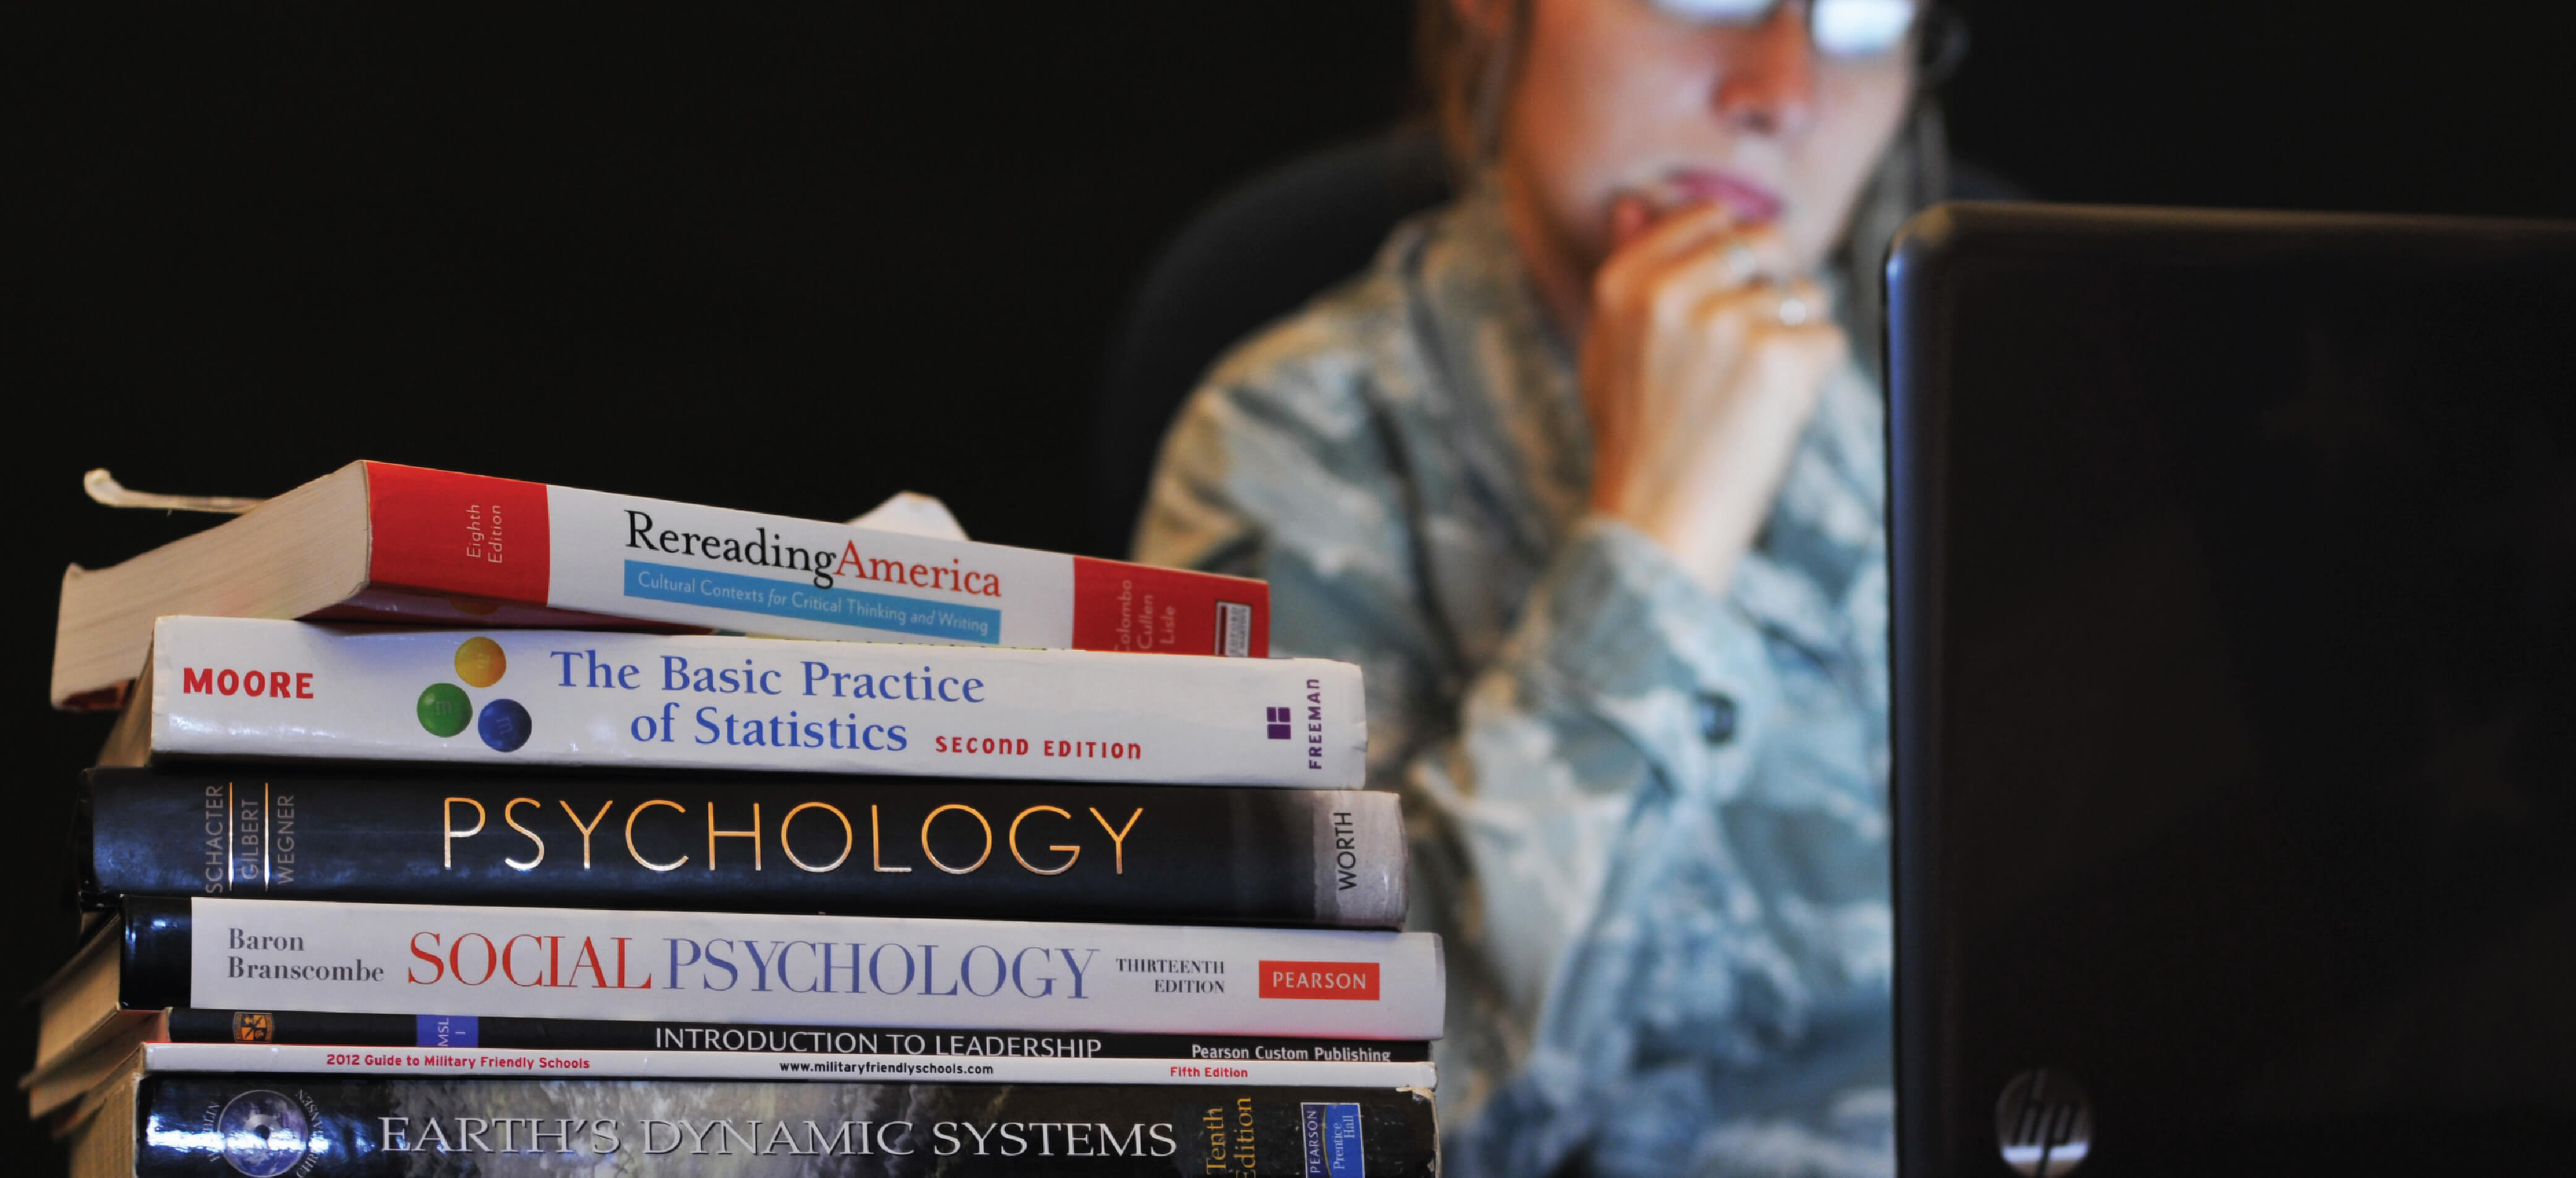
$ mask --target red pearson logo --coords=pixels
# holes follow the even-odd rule
[[[1263,961],[1259,962],[1259,997],[1367,1001],[1377,1001],[1380,996],[1380,964],[1373,962]]]

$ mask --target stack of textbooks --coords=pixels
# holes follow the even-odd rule
[[[79,1175],[732,1174],[1424,1175],[1438,1169],[1428,1042],[1441,1031],[1444,986],[1438,939],[1404,931],[1407,844],[1394,796],[1362,791],[1365,739],[1359,670],[1343,662],[1267,658],[1267,587],[1253,581],[363,462],[125,565],[66,574],[52,690],[58,706],[124,709],[98,767],[85,774],[74,855],[87,938],[40,998],[40,1055],[25,1082],[33,1112],[70,1139]]]

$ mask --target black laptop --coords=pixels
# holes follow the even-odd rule
[[[2576,226],[2463,220],[1952,204],[1924,213],[1900,238],[1889,265],[1895,743],[1893,782],[1900,1174],[1933,1176],[2576,1173]]]

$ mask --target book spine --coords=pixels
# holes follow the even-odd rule
[[[566,488],[373,462],[367,464],[373,583],[435,594],[787,637],[1267,657],[1269,592],[1259,581]]]
[[[373,902],[438,901],[456,903],[966,917],[1009,912],[1014,918],[1397,927],[1405,915],[1406,847],[1395,795],[1363,791],[766,777],[743,781],[468,775],[432,778],[257,768],[233,773],[105,769],[86,772],[76,855],[87,901],[103,907],[122,895],[209,895]]]
[[[954,1178],[1048,1174],[1099,1176],[1198,1174],[1310,1178],[1426,1178],[1437,1171],[1436,1113],[1429,1092],[1417,1089],[1071,1084],[817,1083],[667,1080],[564,1080],[174,1073],[145,1075],[136,1090],[136,1178],[202,1178],[293,1173],[303,1178],[389,1178],[421,1172],[610,1172],[638,1176],[701,1174],[716,1168],[735,1178],[843,1173],[937,1173]]]
[[[195,1007],[653,1021],[702,1021],[1420,1040],[1439,1037],[1444,995],[1438,937],[1419,933],[341,903],[199,897],[182,901],[135,898],[127,902],[119,1001],[129,1009]]]
[[[1035,1057],[945,1058],[825,1053],[773,1053],[471,1047],[384,1047],[219,1043],[154,1043],[145,1045],[145,1071],[487,1077],[538,1076],[551,1078],[736,1080],[814,1082],[885,1081],[997,1084],[1252,1085],[1273,1086],[1432,1087],[1434,1066],[1428,1062],[1214,1061],[1112,1057],[1085,1059]]]
[[[149,741],[154,755],[650,767],[1356,789],[1364,776],[1366,735],[1358,667],[1320,659],[1135,658],[1108,653],[573,631],[340,627],[256,619],[165,617],[156,622]]]
[[[483,1047],[529,1050],[686,1051],[891,1056],[936,1059],[1014,1058],[1419,1063],[1430,1060],[1428,1042],[1309,1038],[932,1029],[860,1026],[786,1025],[334,1013],[305,1011],[178,1008],[165,1012],[171,1042],[422,1048]]]

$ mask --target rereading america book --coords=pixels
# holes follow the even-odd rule
[[[109,1082],[73,1139],[77,1171],[168,1178],[297,1175],[301,1178],[381,1178],[436,1172],[506,1176],[608,1171],[637,1176],[721,1173],[739,1178],[938,1173],[958,1178],[1044,1174],[1103,1176],[1198,1174],[1295,1178],[1426,1178],[1438,1171],[1434,1097],[1423,1088],[839,1083],[351,1077],[258,1073],[147,1072],[139,1055],[133,1068]]]
[[[1366,737],[1360,671],[1353,664],[1317,659],[1142,658],[1099,652],[576,631],[473,631],[413,626],[344,626],[235,618],[165,617],[155,624],[148,680],[100,758],[109,766],[173,756],[572,765],[1353,788],[1364,780]]]
[[[1423,1040],[1440,1037],[1444,994],[1439,938],[1423,933],[422,905],[379,905],[199,897],[180,901],[136,897],[48,987],[40,1002],[40,1044],[75,1042],[122,1013],[204,1007],[411,1015],[859,1025]]]
[[[551,627],[651,624],[815,638],[1266,657],[1269,593],[1259,581],[380,463],[360,461],[261,505],[236,519],[107,569],[67,568],[62,585],[51,698],[60,707],[113,708],[143,662],[154,618],[179,614]]]
[[[85,772],[72,852],[85,904],[109,908],[120,895],[201,895],[261,898],[966,917],[1396,927],[1405,919],[1406,841],[1395,795],[1366,791],[759,775],[734,777],[469,774],[226,766],[210,770],[95,769]]]

